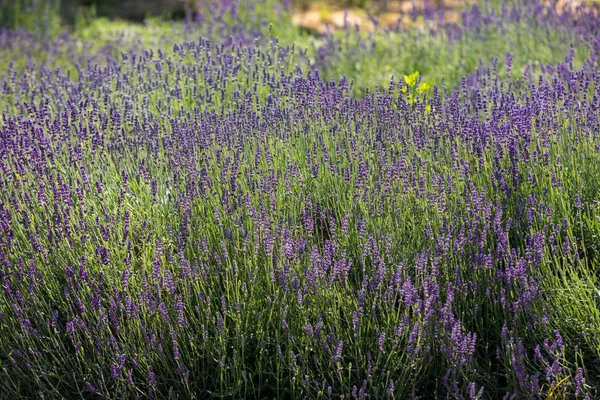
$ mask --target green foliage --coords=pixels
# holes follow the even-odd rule
[[[46,35],[53,35],[59,32],[60,28],[60,15],[59,10],[60,4],[60,0],[0,0],[0,27],[3,27],[14,30],[22,28],[29,31],[36,32]]]

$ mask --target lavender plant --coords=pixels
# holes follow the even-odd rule
[[[307,65],[305,52],[271,37],[248,44],[199,38],[166,49],[124,50],[121,54],[103,53],[72,70],[32,65],[2,71],[0,143],[0,398],[358,398],[592,398],[597,396],[600,344],[598,221],[600,153],[598,92],[600,77],[592,49],[589,61],[576,65],[577,49],[572,46],[562,60],[538,75],[514,73],[510,55],[462,79],[457,90],[437,86],[419,93],[401,77],[356,99],[349,79],[328,80]]]

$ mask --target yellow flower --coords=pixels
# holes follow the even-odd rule
[[[419,86],[420,92],[424,92],[428,91],[431,87],[431,84],[428,82],[422,82]]]
[[[416,84],[419,76],[419,72],[417,71],[416,71],[409,75],[404,75],[404,79],[407,85],[411,87],[414,87]]]

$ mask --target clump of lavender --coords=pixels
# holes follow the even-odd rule
[[[495,63],[462,80],[457,91],[433,86],[430,93],[411,95],[400,80],[356,98],[349,80],[324,81],[318,72],[302,67],[300,50],[271,39],[249,45],[198,38],[163,50],[124,51],[120,56],[79,65],[77,73],[34,66],[3,72],[0,135],[0,382],[7,397],[137,397],[328,398],[479,398],[593,397],[597,386],[600,320],[595,284],[600,255],[595,246],[600,166],[598,93],[600,77],[593,60],[576,70],[571,50],[555,68],[535,77],[515,72],[503,80]]]

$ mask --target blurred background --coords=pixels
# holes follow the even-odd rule
[[[119,18],[139,22],[149,16],[153,16],[180,19],[182,18],[195,7],[196,1],[182,0],[60,0],[61,4],[60,11],[63,18],[69,22],[73,22],[78,14],[88,14],[92,13],[99,17]]]
[[[191,18],[204,7],[214,7],[216,3],[227,7],[236,0],[0,0],[0,26],[11,29],[24,28],[28,30],[41,28],[50,29],[55,28],[60,24],[71,26],[96,18],[120,19],[135,22],[141,22],[150,17],[156,17],[168,19],[180,19]],[[383,21],[394,19],[396,13],[421,7],[424,0],[328,0],[324,1],[312,0],[280,0],[281,6],[294,10],[294,24],[320,31],[326,22],[335,27],[339,12],[344,9],[350,9],[350,14],[346,16],[352,24],[368,19],[368,13],[385,14]],[[427,3],[452,10],[459,3],[467,3],[461,0],[434,0]],[[248,0],[249,4],[265,2],[260,0],[252,1]]]
[[[198,40],[200,36],[215,43],[251,44],[258,40],[270,41],[273,37],[281,44],[293,44],[300,49],[296,62],[319,73],[324,80],[345,78],[351,82],[354,96],[363,97],[369,88],[386,87],[392,77],[418,73],[424,88],[432,82],[450,88],[459,87],[462,77],[475,76],[486,66],[511,54],[513,70],[528,74],[552,70],[558,61],[574,51],[576,55],[575,66],[582,65],[588,58],[590,46],[600,43],[595,33],[584,40],[574,34],[573,23],[578,18],[585,31],[597,32],[597,19],[580,18],[586,15],[598,15],[600,0],[259,0],[0,0],[0,68],[8,67],[12,59],[18,69],[36,64],[52,70],[58,67],[75,70],[78,64],[120,57],[125,50],[173,49],[175,43]],[[562,12],[578,6],[585,8],[571,17]],[[509,72],[501,69],[499,75],[503,79]]]

